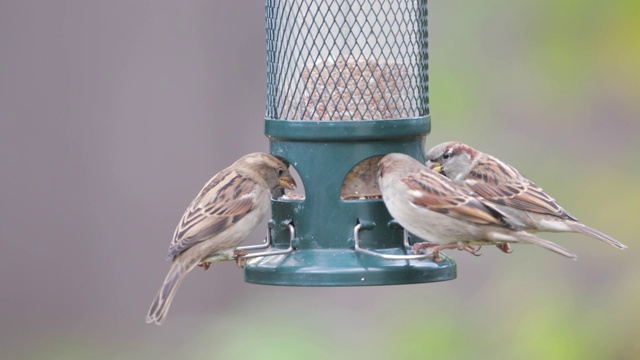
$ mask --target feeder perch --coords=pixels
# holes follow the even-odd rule
[[[380,157],[392,152],[402,152],[422,161],[424,140],[430,130],[428,94],[427,1],[337,0],[310,0],[304,1],[266,0],[267,60],[267,109],[265,119],[265,134],[269,139],[271,153],[288,161],[299,174],[305,189],[304,198],[279,194],[272,201],[272,220],[269,224],[269,234],[264,244],[242,249],[266,251],[246,255],[245,282],[261,284],[307,286],[385,285],[433,282],[453,279],[457,276],[455,262],[445,255],[438,264],[425,256],[411,254],[409,237],[389,214],[380,196],[376,180],[376,166]],[[413,243],[424,241],[412,236]]]

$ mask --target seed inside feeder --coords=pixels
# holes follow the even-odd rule
[[[379,156],[366,159],[358,164],[347,174],[341,190],[341,198],[347,200],[374,199],[381,198],[380,192],[376,177],[378,163],[383,156]]]
[[[305,67],[301,72],[300,80],[303,84],[301,94],[289,101],[291,107],[285,110],[288,118],[319,121],[360,120],[377,120],[407,118],[418,115],[408,112],[415,108],[414,104],[405,104],[401,99],[412,99],[414,94],[408,94],[411,88],[411,78],[406,66],[390,60],[378,59],[373,56],[356,56],[351,55],[328,59]],[[346,177],[341,190],[341,198],[351,200],[381,198],[376,178],[377,166],[380,156],[365,160],[354,167]]]
[[[406,66],[389,60],[377,59],[373,56],[366,57],[362,56],[356,57],[352,56],[340,56],[335,59],[331,58],[305,67],[302,71],[300,77],[303,84],[302,93],[289,100],[292,105],[287,114],[287,118],[321,121],[348,120],[372,120],[393,119],[410,117],[416,114],[407,114],[407,110],[413,108],[408,103],[406,107],[401,99],[413,98],[408,94],[411,82]]]

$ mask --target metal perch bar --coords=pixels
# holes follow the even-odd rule
[[[264,240],[262,244],[237,247],[236,250],[241,251],[255,250],[259,250],[266,249],[270,247],[272,243],[271,234],[271,229],[269,229],[268,233]]]
[[[354,248],[356,252],[358,252],[377,257],[390,260],[423,260],[427,258],[432,257],[432,255],[398,255],[384,254],[369,250],[361,248],[359,243],[360,241],[359,236],[359,232],[363,225],[364,224],[358,223],[354,228]],[[411,247],[409,245],[408,234],[406,230],[404,230],[404,239],[403,241],[405,248]]]
[[[290,236],[289,247],[283,250],[269,251],[271,250],[266,251],[247,254],[242,256],[243,259],[247,259],[252,258],[279,255],[283,255],[292,253],[294,249],[292,245],[292,242],[296,235],[295,228],[293,224],[289,222],[288,227],[290,232]],[[271,235],[271,231],[270,231],[263,245],[258,245],[242,247],[237,248],[237,250],[256,249],[270,248],[272,245]]]

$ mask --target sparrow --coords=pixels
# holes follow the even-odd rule
[[[576,255],[554,243],[537,237],[519,229],[508,216],[467,189],[457,185],[445,177],[431,170],[418,161],[407,155],[393,152],[383,157],[378,166],[378,181],[384,203],[392,216],[408,231],[429,242],[415,244],[413,248],[415,253],[427,248],[427,254],[434,254],[434,261],[438,261],[438,251],[446,249],[456,249],[467,250],[474,253],[472,246],[493,245],[505,243],[529,243],[538,245],[567,257],[575,259]]]
[[[212,261],[231,260],[236,255],[234,250],[256,227],[262,220],[269,209],[271,192],[279,188],[295,189],[296,185],[285,163],[273,156],[265,153],[252,153],[241,158],[225,169],[213,176],[200,191],[184,213],[174,233],[167,258],[172,261],[170,269],[148,312],[146,323],[162,324],[178,287],[188,273],[197,266],[201,266],[206,270]]]
[[[450,179],[455,183],[471,190],[488,201],[521,224],[524,230],[535,232],[541,231],[556,232],[574,232],[584,234],[607,243],[624,250],[627,246],[607,235],[583,224],[575,217],[562,208],[558,203],[541,188],[524,176],[512,166],[490,155],[481,152],[465,144],[458,142],[446,142],[433,147],[426,155],[426,166],[431,168]]]

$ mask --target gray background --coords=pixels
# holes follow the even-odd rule
[[[447,358],[545,356],[564,358],[636,356],[640,350],[633,339],[638,330],[639,279],[637,229],[639,125],[637,54],[639,31],[622,2],[598,13],[599,2],[558,6],[546,1],[489,2],[435,1],[430,4],[432,132],[429,145],[454,138],[466,141],[508,160],[558,198],[567,209],[586,222],[626,242],[631,248],[623,253],[591,239],[572,235],[547,236],[580,254],[577,264],[537,248],[519,247],[509,257],[489,248],[481,258],[450,251],[458,262],[459,280],[439,284],[369,288],[289,288],[248,285],[232,263],[215,264],[210,271],[194,271],[184,283],[163,327],[145,325],[144,316],[169,264],[164,260],[174,227],[186,206],[209,177],[245,153],[268,150],[263,130],[266,77],[263,3],[252,1],[158,1],[2,0],[0,4],[0,348],[1,358],[194,358],[198,357],[311,358],[340,355],[355,358],[421,357],[426,353]],[[255,243],[264,235],[263,227],[250,240]],[[615,32],[616,23],[630,26]]]

